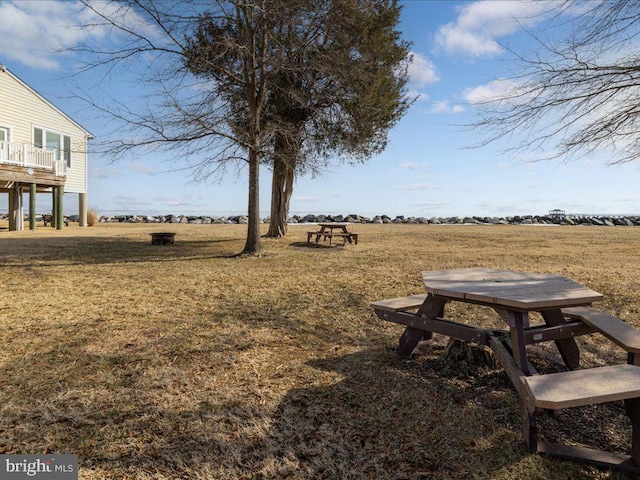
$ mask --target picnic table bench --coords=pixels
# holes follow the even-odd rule
[[[42,218],[43,220],[43,226],[47,227],[47,224],[53,226],[53,215],[51,214],[43,214]],[[69,224],[69,220],[68,217],[65,216],[63,221],[66,226],[70,225]]]
[[[351,223],[335,222],[322,222],[318,224],[321,230],[309,231],[307,233],[307,243],[311,243],[312,237],[315,237],[315,243],[318,244],[321,238],[325,241],[329,238],[329,246],[332,246],[332,241],[334,237],[342,238],[344,246],[347,242],[355,244],[358,244],[358,234],[354,232],[350,232],[347,227]],[[338,231],[333,231],[337,229]]]
[[[601,294],[561,276],[483,269],[461,269],[457,270],[422,272],[426,293],[378,301],[371,304],[380,319],[402,324],[406,327],[399,340],[398,352],[405,356],[410,355],[419,342],[431,338],[434,333],[466,342],[473,342],[490,348],[512,383],[517,393],[525,440],[530,452],[547,454],[638,474],[640,470],[640,339],[640,332],[613,315],[590,308],[591,303],[603,300]],[[587,448],[538,441],[536,416],[555,416],[564,409],[616,401],[624,401],[632,428],[632,447],[630,455]],[[601,333],[628,352],[628,363],[579,370],[579,351],[574,337],[594,333]],[[493,330],[445,319],[445,304],[456,301],[490,307],[508,324],[508,330]],[[568,371],[544,375],[536,371],[527,358],[526,345],[554,340]],[[545,324],[530,325],[529,312],[540,312]]]

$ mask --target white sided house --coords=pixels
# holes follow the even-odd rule
[[[87,226],[87,142],[93,138],[90,133],[13,74],[4,66],[0,64],[0,193],[8,193],[9,217],[9,230],[24,230],[24,216],[23,193],[29,193],[29,229],[35,229],[36,193],[48,193],[52,196],[51,210],[53,218],[52,225],[61,229],[64,222],[63,193],[78,193],[79,217],[80,226]]]

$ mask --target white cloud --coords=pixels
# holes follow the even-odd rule
[[[436,114],[443,113],[450,113],[454,114],[463,113],[465,110],[464,106],[460,105],[451,105],[448,101],[444,101],[434,102],[431,108],[428,113]]]
[[[614,199],[615,201],[623,203],[629,203],[634,205],[634,206],[640,203],[640,198],[636,197],[620,197]]]
[[[436,71],[435,65],[431,61],[421,54],[416,52],[411,52],[412,57],[412,61],[409,65],[408,70],[409,78],[411,83],[422,85],[439,81],[439,77]]]
[[[292,199],[296,202],[300,202],[309,203],[317,202],[319,199],[318,197],[308,196],[297,196]]]
[[[421,183],[413,183],[415,184],[410,184],[399,187],[403,190],[413,191],[414,190],[437,190],[442,189],[442,187],[437,185],[429,185]]]
[[[545,17],[544,13],[552,7],[552,1],[495,0],[483,0],[464,5],[458,9],[458,16],[456,20],[441,27],[435,35],[436,48],[441,49],[450,54],[463,54],[475,57],[486,56],[493,56],[501,53],[503,49],[497,40],[501,37],[514,33],[523,27],[532,27],[542,21]]]
[[[9,60],[18,62],[30,67],[46,70],[54,70],[62,68],[61,63],[64,58],[64,50],[92,40],[108,37],[111,42],[118,36],[104,25],[100,25],[101,21],[96,14],[78,2],[49,0],[51,1],[11,1],[0,2],[0,45],[2,45],[2,56]],[[154,28],[144,22],[142,18],[129,8],[115,2],[95,2],[94,7],[99,11],[122,20],[135,31],[148,35],[154,35]]]
[[[183,198],[179,198],[175,199],[169,199],[164,201],[164,204],[168,206],[182,206],[189,205],[189,201],[187,199]]]
[[[128,196],[124,195],[116,195],[111,198],[112,202],[120,207],[125,207],[128,209],[134,209],[143,206],[151,205],[148,200],[144,200],[137,197]]]
[[[407,97],[413,100],[414,99],[417,101],[426,101],[430,99],[429,95],[425,93],[415,89],[409,89],[407,93]]]
[[[83,31],[87,29],[86,25],[97,22],[96,26],[91,28],[93,34],[97,36],[110,36],[114,33],[111,27],[106,24],[110,23],[101,18],[101,16],[108,18],[126,29],[144,37],[156,40],[162,39],[162,35],[159,29],[153,22],[147,22],[135,9],[126,4],[112,1],[108,2],[101,0],[88,0],[92,9],[82,8],[79,17],[77,30]],[[186,14],[186,6],[182,13]],[[61,3],[67,3],[63,0]]]
[[[139,163],[133,163],[132,168],[135,172],[140,173],[146,175],[153,176],[158,175],[158,170],[156,167]]]
[[[103,178],[120,177],[125,175],[119,169],[115,168],[92,168],[89,173],[89,176],[93,178]]]
[[[410,162],[406,161],[404,161],[399,164],[397,168],[403,170],[410,170],[414,171],[417,170],[421,170],[427,168],[427,164],[423,162],[419,163]]]
[[[416,52],[410,52],[412,59],[408,67],[408,74],[409,80],[407,85],[409,97],[418,99],[419,101],[426,100],[430,97],[422,91],[428,84],[439,82],[439,77],[435,65],[427,58],[421,54]]]
[[[65,28],[55,29],[58,13],[56,9],[58,6],[57,2],[25,2],[21,3],[3,2],[0,6],[0,43],[3,47],[2,52],[4,58],[18,61],[28,66],[45,69],[55,69],[59,67],[58,62],[50,54],[60,47]],[[35,14],[38,6],[42,8],[42,14]],[[48,15],[51,23],[45,21]],[[74,6],[69,4],[70,9]]]
[[[526,97],[525,93],[520,90],[520,85],[512,80],[502,79],[498,79],[477,87],[467,89],[463,92],[463,96],[468,103],[472,105],[480,105],[511,98],[515,101],[522,101]]]
[[[434,210],[439,209],[448,208],[449,206],[448,204],[440,202],[426,202],[424,203],[415,204],[417,205],[415,206],[421,208],[434,209]]]

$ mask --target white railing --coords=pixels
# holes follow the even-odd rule
[[[56,176],[65,176],[66,174],[67,165],[65,161],[59,160],[54,160],[54,171]]]
[[[9,142],[0,141],[0,164],[6,164],[45,169],[54,171],[57,176],[62,176],[66,175],[66,164],[64,161],[56,160],[54,151],[36,147],[25,144],[20,144]]]

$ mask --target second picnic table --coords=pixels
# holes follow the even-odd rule
[[[315,243],[318,245],[320,238],[326,241],[329,238],[329,246],[331,246],[333,237],[337,237],[342,238],[344,246],[347,242],[355,244],[358,244],[358,233],[350,232],[347,227],[351,224],[347,222],[321,222],[317,225],[321,228],[316,231],[311,231],[307,232],[307,243],[311,243],[311,239],[315,236]]]

